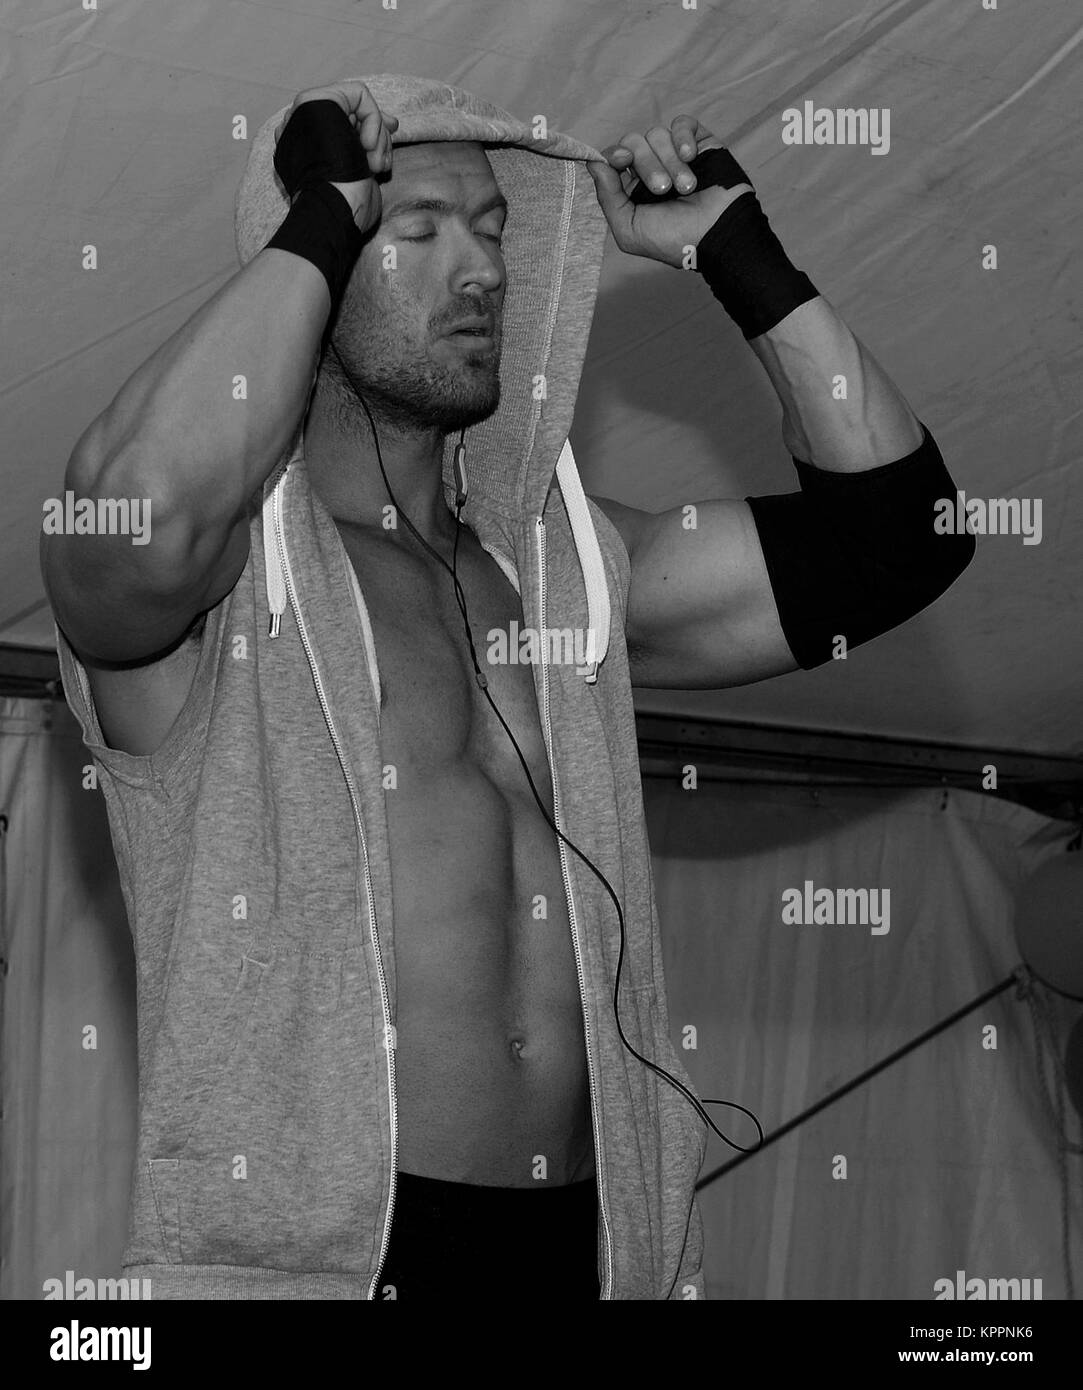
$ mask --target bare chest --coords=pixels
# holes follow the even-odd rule
[[[515,659],[525,621],[519,596],[496,562],[464,531],[457,566],[470,632],[456,600],[452,576],[443,569],[374,545],[340,527],[346,550],[364,595],[377,653],[381,686],[381,747],[386,763],[435,776],[445,768],[464,762],[513,795],[531,794],[515,748],[485,693],[491,697],[523,753],[543,800],[552,801],[533,665]],[[487,687],[480,685],[471,650]]]

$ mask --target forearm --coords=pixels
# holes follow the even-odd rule
[[[783,408],[783,437],[790,454],[826,471],[859,472],[904,458],[920,446],[923,438],[918,418],[868,349],[862,345],[807,275],[793,264],[752,191],[739,195],[720,215],[697,244],[697,266],[720,303],[740,329],[767,372]],[[712,151],[692,161],[698,176],[729,191],[752,181],[727,151]]]
[[[822,295],[799,306],[773,328],[748,342],[765,369],[783,406],[783,437],[789,454],[827,471],[859,472],[898,460],[912,453],[922,442],[921,424],[896,386],[870,352],[855,336]]]
[[[777,612],[791,653],[801,666],[809,670],[902,623],[940,596],[968,565],[974,554],[973,536],[942,535],[934,525],[938,505],[956,490],[936,443],[888,376],[803,271],[795,268],[750,197],[725,212],[703,242],[705,278],[763,365],[783,407],[783,441],[796,462],[801,492],[746,498],[755,522]]]

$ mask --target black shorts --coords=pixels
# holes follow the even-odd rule
[[[546,1298],[560,1300],[599,1300],[597,1187],[594,1177],[558,1187],[542,1182],[531,1188],[509,1188],[459,1183],[399,1172],[389,1247],[376,1296],[380,1299],[516,1302]]]

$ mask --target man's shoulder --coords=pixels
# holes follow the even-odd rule
[[[609,498],[594,494],[588,494],[588,501],[596,506],[610,522],[619,534],[630,557],[643,532],[644,527],[652,518],[652,514]]]

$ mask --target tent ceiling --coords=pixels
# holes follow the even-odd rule
[[[7,114],[0,140],[7,195],[0,210],[7,248],[0,381],[7,413],[0,537],[0,641],[49,647],[53,638],[36,563],[42,501],[58,492],[73,443],[134,369],[235,271],[231,205],[249,145],[231,138],[235,116],[246,115],[250,133],[297,90],[356,73],[401,70],[445,79],[600,146],[688,109],[736,149],[789,251],[884,365],[936,436],[959,486],[968,496],[1043,499],[1042,543],[1026,546],[1021,535],[986,537],[964,578],[929,613],[827,668],[721,692],[639,692],[640,708],[1053,753],[1082,753],[1080,603],[1083,581],[1081,346],[1078,311],[1080,26],[1070,0],[984,10],[977,0],[821,0],[815,7],[777,0],[593,3],[569,0],[510,6],[490,0],[400,0],[396,11],[373,4],[147,0],[88,13],[75,6],[44,21],[39,7],[17,0],[4,13]],[[622,255],[610,242],[572,439],[586,489],[652,510],[708,497],[792,490],[797,480],[780,441],[778,405],[757,361],[697,277]],[[818,105],[891,109],[891,150],[879,158],[866,147],[783,145],[782,111],[808,98]],[[98,246],[99,269],[80,268],[85,244]],[[982,270],[981,250],[995,243],[999,269]]]

